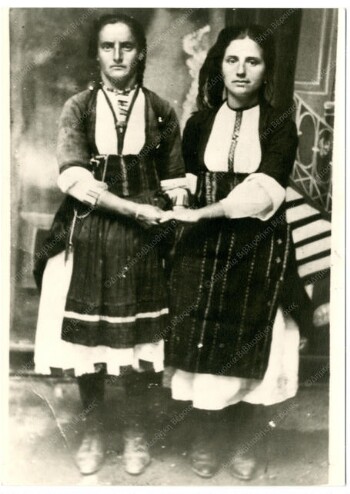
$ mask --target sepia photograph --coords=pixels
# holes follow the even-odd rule
[[[10,161],[8,169],[10,267],[8,292],[9,304],[8,369],[4,371],[8,397],[3,412],[7,416],[6,463],[1,483],[10,486],[265,486],[341,486],[345,481],[345,355],[345,339],[342,273],[345,261],[339,241],[345,226],[344,194],[345,150],[341,148],[345,122],[339,123],[345,88],[344,10],[336,8],[274,8],[154,7],[12,7],[7,13],[9,61]]]

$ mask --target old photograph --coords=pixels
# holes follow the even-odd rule
[[[326,486],[333,482],[330,409],[337,407],[332,380],[335,360],[331,334],[342,346],[343,327],[332,320],[334,228],[335,218],[342,223],[344,211],[334,210],[333,176],[341,177],[344,164],[334,158],[334,127],[337,114],[337,88],[344,69],[339,60],[339,32],[343,10],[335,8],[118,8],[11,8],[8,13],[10,70],[10,220],[11,236],[8,455],[4,485],[30,486]],[[344,461],[344,449],[339,442],[339,469]],[[343,408],[340,401],[338,427],[342,427]]]

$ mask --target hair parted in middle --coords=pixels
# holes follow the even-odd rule
[[[270,30],[258,25],[249,25],[245,26],[231,26],[223,29],[219,34],[217,41],[210,49],[199,74],[199,86],[197,100],[198,109],[215,108],[220,106],[223,100],[224,86],[224,81],[222,73],[222,64],[226,49],[233,40],[249,38],[257,43],[262,50],[266,69],[265,78],[266,84],[262,85],[259,95],[259,100],[266,99],[271,100],[273,93],[273,81],[275,61],[275,44]]]

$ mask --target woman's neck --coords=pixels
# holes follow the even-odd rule
[[[119,90],[123,90],[133,88],[136,84],[136,75],[131,78],[126,80],[119,79],[119,80],[108,78],[105,74],[101,72],[101,79],[106,88],[113,90],[115,89]]]
[[[259,99],[258,96],[243,98],[238,98],[229,93],[228,92],[227,103],[230,109],[234,110],[245,109],[250,108],[257,105],[259,103]]]

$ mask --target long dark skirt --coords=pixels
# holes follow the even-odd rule
[[[279,212],[278,219],[265,222],[255,219],[230,220],[226,219],[210,220],[195,225],[181,227],[179,231],[171,283],[171,319],[166,340],[166,360],[167,364],[186,371],[219,375],[261,379],[267,367],[272,335],[272,329],[279,301],[280,292],[290,253],[290,232],[283,213]]]

